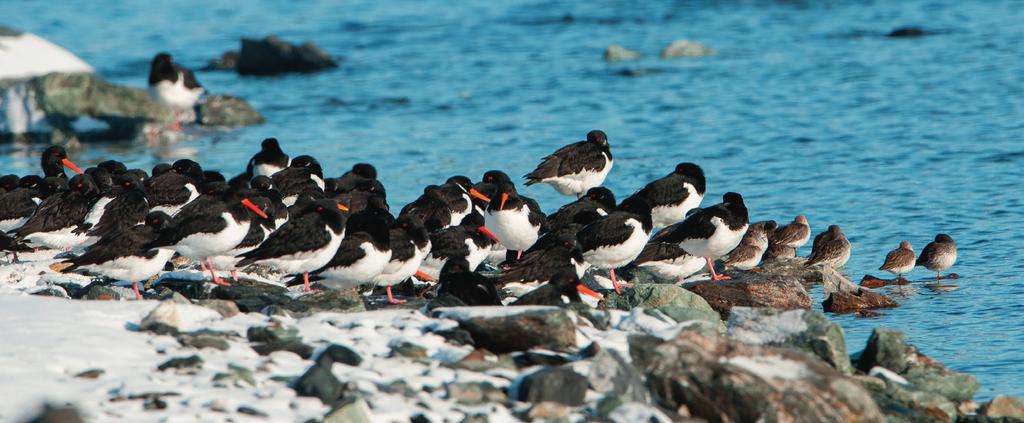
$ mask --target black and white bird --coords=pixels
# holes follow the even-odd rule
[[[203,172],[201,166],[192,160],[183,159],[177,161],[170,167],[159,165],[153,167],[152,177],[145,181],[144,185],[151,211],[162,211],[173,217],[180,209],[200,196],[199,188],[203,186]]]
[[[498,185],[498,189],[484,213],[485,225],[495,236],[505,249],[517,251],[517,261],[521,256],[522,252],[530,247],[536,242],[545,223],[545,217],[540,213],[534,211],[527,202],[520,198],[512,182],[504,182]]]
[[[229,271],[233,281],[238,281],[237,273],[238,269],[238,264],[242,259],[240,255],[255,249],[277,228],[276,223],[277,219],[271,206],[270,200],[260,195],[252,195],[249,200],[268,217],[254,216],[245,237],[233,248],[218,255],[209,257],[208,261],[214,268]]]
[[[73,171],[78,174],[83,174],[84,172],[72,162],[68,158],[66,150],[62,147],[58,146],[51,146],[44,150],[41,157],[41,167],[45,177],[58,177],[66,179],[67,177],[64,170],[65,167]]]
[[[435,280],[439,278],[441,269],[447,261],[458,256],[466,260],[471,269],[476,269],[488,256],[493,246],[498,243],[498,239],[484,224],[484,218],[478,213],[474,212],[464,218],[462,222],[457,226],[445,228],[430,235],[431,247],[430,251],[424,259],[420,267],[421,271],[430,278]]]
[[[282,226],[268,236],[266,240],[255,249],[241,255],[242,259],[237,265],[243,267],[252,264],[259,263],[274,267],[286,274],[303,274],[304,287],[307,292],[311,291],[308,273],[324,266],[333,258],[345,235],[346,217],[342,212],[347,211],[347,207],[331,199],[320,199],[303,205],[302,209],[296,213]]]
[[[941,272],[947,269],[953,265],[957,258],[957,251],[955,243],[951,237],[947,234],[939,234],[935,236],[934,241],[927,244],[917,260],[916,265],[923,266],[927,269],[937,273],[937,282],[942,279]]]
[[[266,138],[261,143],[261,150],[252,157],[247,165],[246,173],[250,178],[258,176],[271,176],[289,166],[290,162],[289,156],[283,152],[276,138]]]
[[[350,170],[345,172],[341,177],[337,178],[337,185],[336,189],[340,192],[346,192],[353,189],[358,182],[366,180],[377,181],[378,173],[376,169],[372,164],[366,163],[355,163]]]
[[[632,286],[628,283],[620,283],[616,278],[615,269],[626,265],[637,258],[647,243],[652,230],[651,209],[644,198],[634,197],[626,200],[612,213],[582,229],[577,236],[584,260],[595,268],[608,270],[615,291],[620,294],[622,286]]]
[[[98,239],[118,231],[143,223],[150,209],[146,195],[141,182],[134,174],[123,174],[117,176],[113,179],[114,185],[110,190],[95,202],[79,228],[91,238]]]
[[[604,297],[584,285],[577,274],[571,270],[563,270],[552,276],[548,282],[517,298],[510,306],[540,305],[557,306],[569,302],[582,302],[580,294],[588,295],[602,301]]]
[[[475,272],[468,262],[463,257],[453,257],[445,263],[444,267],[440,271],[437,294],[441,295],[448,294],[458,298],[467,305],[472,306],[501,305],[495,281],[490,278]]]
[[[762,260],[764,254],[768,247],[769,243],[768,236],[776,230],[778,226],[776,222],[771,220],[750,224],[746,233],[743,237],[739,245],[729,253],[723,264],[727,267],[737,268],[743,270],[750,270],[755,268]]]
[[[67,190],[67,181],[56,177],[52,178],[54,183],[58,180],[62,181],[63,186],[52,186],[39,176],[29,175],[19,179],[17,187],[4,193],[0,194],[0,233],[7,233],[22,226],[36,210],[41,201],[52,194],[54,190],[62,188]]]
[[[810,237],[810,228],[806,216],[802,215],[797,215],[792,222],[781,227],[771,234],[769,238],[769,243],[783,245],[797,249],[801,247],[807,243]]]
[[[724,256],[735,248],[741,241],[748,228],[748,212],[741,195],[732,191],[723,195],[723,202],[707,208],[699,209],[681,222],[666,227],[659,235],[661,241],[676,243],[685,251],[692,255],[703,258],[714,281],[731,279],[715,272],[712,261]]]
[[[897,280],[901,280],[903,276],[914,269],[916,262],[916,255],[909,241],[904,240],[900,244],[898,248],[892,250],[888,253],[882,266],[880,266],[879,270],[888,272],[897,276]]]
[[[294,158],[286,169],[280,171],[271,176],[274,186],[282,195],[284,204],[291,206],[295,204],[299,194],[306,192],[323,195],[325,186],[322,168],[319,162],[311,156],[303,155]]]
[[[349,216],[346,225],[345,236],[331,260],[315,273],[321,284],[332,289],[341,290],[355,288],[363,284],[373,283],[376,277],[382,273],[391,259],[390,232],[389,228],[391,217],[385,209],[367,209]]]
[[[705,267],[705,259],[688,253],[675,242],[666,242],[661,239],[667,228],[665,228],[656,233],[633,262],[634,267],[646,269],[660,280],[681,282],[687,277],[696,273]]]
[[[445,193],[441,186],[435,185],[427,185],[420,196],[408,204],[400,211],[399,216],[411,216],[415,217],[423,222],[428,231],[433,232],[452,226],[457,225],[452,223],[454,213],[449,202],[446,199]]]
[[[176,114],[193,109],[204,92],[203,88],[196,79],[192,71],[174,63],[170,54],[166,53],[159,53],[152,59],[148,81],[150,93],[155,100],[173,110]]]
[[[542,283],[550,280],[556,274],[567,269],[576,273],[581,278],[588,266],[574,238],[565,237],[561,243],[555,244],[544,250],[534,251],[523,256],[522,259],[513,263],[499,275],[498,280],[501,284],[516,283],[531,285]]]
[[[564,195],[580,196],[591,188],[601,185],[613,166],[613,160],[606,134],[598,129],[588,132],[586,140],[564,146],[548,156],[544,157],[535,170],[524,176],[527,186],[539,183],[546,183],[552,186],[555,190]]]
[[[144,222],[126,229],[105,235],[78,257],[65,261],[69,266],[61,272],[81,272],[133,283],[133,289],[137,299],[142,299],[138,284],[159,273],[175,252],[170,249],[152,249],[147,246],[154,241],[172,219],[164,212],[153,212],[144,217]]]
[[[837,270],[843,267],[850,257],[851,253],[851,245],[838,225],[830,225],[825,232],[820,233],[816,236],[812,245],[812,251],[806,262],[807,267],[813,266],[819,264]]]
[[[461,175],[449,177],[441,187],[443,198],[451,210],[451,216],[449,226],[460,224],[462,219],[473,211],[473,201],[472,201],[474,189],[471,181],[468,177]]]
[[[428,233],[419,219],[414,216],[401,216],[392,226],[390,233],[391,259],[381,272],[373,280],[376,286],[385,286],[390,304],[398,304],[406,301],[393,298],[391,287],[415,276],[431,281],[433,279],[419,271],[419,267],[431,249],[431,241]]]
[[[30,245],[62,250],[69,250],[84,243],[88,238],[85,234],[76,231],[99,196],[92,178],[88,175],[81,174],[73,176],[68,183],[68,190],[48,197],[40,204],[33,215],[21,226],[14,231],[18,240],[27,240]]]
[[[590,212],[595,212],[599,215],[604,216],[615,210],[616,203],[616,199],[613,193],[609,189],[602,187],[595,187],[587,191],[585,195],[575,201],[562,206],[556,211],[547,217],[549,227],[553,230],[572,224],[577,220],[576,216],[581,213]]]
[[[683,221],[689,211],[700,206],[706,190],[704,171],[695,163],[680,163],[675,168],[673,172],[661,178],[651,182],[633,195],[645,198],[652,206],[652,220],[654,227],[659,228],[668,226]]]
[[[206,264],[213,283],[220,285],[229,285],[216,275],[216,268],[209,263],[209,258],[229,252],[242,241],[248,232],[254,216],[267,218],[266,214],[247,197],[245,192],[238,189],[230,189],[225,182],[210,182],[203,187],[205,194],[182,208],[174,217],[173,224],[162,230],[156,240],[149,244],[149,248],[164,248],[173,250],[183,256]]]

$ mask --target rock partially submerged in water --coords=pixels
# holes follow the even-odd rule
[[[242,75],[271,75],[292,72],[309,72],[338,67],[337,62],[311,41],[307,41],[298,46],[282,40],[275,36],[268,36],[261,40],[249,39],[242,38],[241,43],[241,48],[236,61],[236,71]]]
[[[714,50],[700,43],[693,41],[684,39],[680,39],[672,42],[663,49],[660,55],[662,59],[689,57],[702,57],[714,54]]]
[[[973,376],[952,371],[940,363],[918,352],[916,348],[906,343],[902,332],[884,328],[877,328],[872,333],[864,350],[857,361],[857,368],[865,372],[874,372],[876,367],[884,368],[902,377],[908,388],[941,396],[953,402],[960,403],[971,401],[980,386]]]
[[[711,307],[720,314],[723,320],[728,320],[731,308],[735,306],[758,307],[767,307],[781,309],[809,309],[811,305],[810,295],[799,280],[791,276],[753,273],[736,274],[736,279],[715,282],[710,280],[686,283],[682,286],[704,298]]]
[[[604,53],[604,61],[609,62],[626,61],[639,59],[643,56],[640,52],[633,50],[627,48],[617,44],[608,46]]]
[[[201,124],[208,126],[215,126],[234,127],[255,125],[265,123],[265,118],[248,103],[243,99],[234,96],[224,95],[207,96],[199,107],[198,120]]]
[[[867,288],[863,288],[855,292],[833,292],[822,303],[824,311],[840,314],[851,313],[869,310],[891,308],[899,307],[899,303],[882,293]]]

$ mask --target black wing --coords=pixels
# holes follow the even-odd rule
[[[168,172],[157,176],[147,181],[146,186],[148,198],[152,206],[173,205],[177,205],[185,203],[191,197],[191,192],[185,185],[190,182],[185,176],[172,172]]]
[[[174,64],[175,69],[180,72],[184,79],[184,86],[189,89],[202,88],[202,87],[195,77],[192,71],[184,67],[177,64]]]
[[[601,149],[589,141],[581,141],[563,147],[548,156],[544,157],[535,170],[525,175],[527,186],[540,182],[541,180],[561,175],[580,173],[584,170],[596,170],[601,168],[605,165],[604,156]]]
[[[551,279],[552,276],[559,271],[568,268],[572,268],[572,264],[567,250],[563,247],[556,247],[545,251],[540,251],[526,255],[520,260],[512,264],[510,268],[502,273],[498,278],[499,283],[520,282],[529,282],[538,281],[545,282]]]
[[[90,201],[77,192],[65,192],[60,195],[50,196],[41,203],[36,211],[23,226],[15,230],[19,237],[24,237],[33,233],[53,231],[73,226],[80,222],[84,219],[92,205]]]
[[[582,251],[591,251],[604,246],[622,244],[633,234],[633,227],[626,225],[626,220],[631,217],[624,213],[614,213],[583,228],[576,236]]]
[[[672,260],[688,253],[676,243],[662,242],[652,240],[646,245],[639,255],[633,262],[637,264],[667,260]]]
[[[509,305],[513,306],[542,305],[558,306],[562,304],[561,294],[555,286],[549,283],[546,283],[528,292],[520,297],[514,302]]]
[[[717,205],[709,208],[702,209],[696,213],[692,214],[681,222],[669,226],[658,232],[652,240],[655,241],[669,243],[678,243],[688,239],[706,239],[711,237],[714,233],[716,229],[710,218],[714,217],[713,211],[721,205]]]
[[[130,190],[108,202],[104,208],[104,212],[99,222],[89,230],[88,235],[102,237],[119,230],[129,228],[143,221],[149,211],[149,206],[144,193],[137,190]]]
[[[149,244],[148,248],[156,248],[174,245],[190,235],[201,233],[216,233],[222,231],[228,224],[221,215],[227,210],[225,205],[219,201],[209,207],[200,211],[186,213],[184,208],[176,214],[173,225],[161,231],[156,240]]]
[[[404,230],[397,228],[392,229],[390,234],[391,238],[391,253],[392,251],[391,261],[404,261],[408,260],[415,255],[416,249],[415,244]]]
[[[372,241],[368,233],[362,232],[357,232],[353,233],[347,233],[344,239],[341,243],[333,258],[324,268],[339,267],[348,267],[366,256],[366,252],[360,247],[364,243],[370,243]]]
[[[23,218],[32,214],[36,209],[38,205],[33,200],[31,191],[24,189],[16,189],[0,196],[0,221],[4,220],[17,219]]]
[[[92,245],[82,255],[64,262],[71,263],[70,267],[63,269],[63,272],[71,272],[82,266],[105,263],[120,257],[133,256],[141,256],[150,258],[157,254],[157,250],[150,250],[144,247],[154,239],[156,235],[152,228],[140,224],[123,230],[112,233],[102,238]]]
[[[308,213],[291,219],[271,234],[258,248],[242,254],[238,257],[243,257],[238,266],[244,266],[260,260],[275,258],[301,251],[312,251],[323,247],[330,242],[330,235],[318,213]]]
[[[673,205],[681,203],[689,196],[689,192],[686,187],[682,178],[673,174],[654,181],[653,181],[637,192],[634,196],[640,196],[648,200],[652,207]]]
[[[467,236],[464,228],[456,226],[443,229],[435,233],[430,236],[431,244],[431,255],[438,258],[455,257],[463,257],[469,254],[468,246],[465,243]]]
[[[448,279],[442,282],[442,286],[439,287],[438,294],[442,294],[447,293],[455,296],[462,300],[465,304],[470,306],[501,305],[500,299],[496,289],[494,280],[475,273],[467,272]]]

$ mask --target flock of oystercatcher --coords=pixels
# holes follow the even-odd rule
[[[694,163],[681,163],[669,174],[650,183],[617,204],[613,192],[601,186],[614,164],[608,137],[596,129],[583,140],[558,149],[525,176],[525,185],[548,184],[560,193],[578,198],[546,216],[536,201],[519,193],[513,180],[501,170],[487,171],[477,183],[462,174],[425,188],[422,195],[393,215],[375,168],[362,162],[337,178],[325,178],[320,162],[308,155],[289,157],[274,138],[265,139],[242,173],[229,179],[188,159],[158,164],[149,173],[110,159],[83,171],[70,161],[65,150],[57,145],[42,152],[42,175],[0,176],[0,250],[13,254],[43,248],[79,254],[65,260],[64,272],[79,272],[133,283],[136,298],[142,298],[138,283],[159,274],[176,254],[198,262],[213,284],[230,285],[216,271],[225,269],[237,281],[236,270],[259,264],[296,277],[311,292],[313,280],[330,289],[348,289],[368,284],[386,287],[389,304],[405,302],[393,297],[391,287],[412,278],[432,283],[438,294],[452,294],[468,305],[500,305],[497,287],[515,282],[536,288],[520,297],[515,304],[558,304],[564,296],[577,301],[580,293],[602,298],[580,282],[588,268],[606,271],[616,292],[629,284],[618,279],[615,270],[625,266],[644,267],[664,279],[681,280],[707,267],[713,281],[730,279],[715,270],[714,261],[723,258],[727,268],[752,269],[765,258],[793,256],[810,238],[810,226],[802,214],[781,228],[773,221],[750,223],[742,195],[730,191],[719,204],[700,209],[706,189],[704,171]],[[193,106],[203,91],[189,71],[173,63],[169,55],[159,54],[153,60],[149,84],[156,99],[179,111]],[[881,269],[901,277],[918,265],[941,274],[956,261],[956,247],[950,236],[939,233],[917,258],[906,240],[888,255]],[[851,245],[837,224],[816,236],[806,264],[841,268],[850,257]],[[476,272],[484,262],[501,269],[496,278]],[[69,180],[65,168],[77,173]]]

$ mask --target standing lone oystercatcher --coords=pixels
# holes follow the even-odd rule
[[[173,62],[170,53],[159,53],[152,59],[148,83],[150,92],[155,100],[173,110],[176,118],[172,127],[180,130],[179,117],[182,112],[191,111],[205,90],[196,79],[192,71]]]
[[[525,175],[527,186],[539,183],[546,183],[550,185],[563,195],[574,195],[578,197],[590,189],[601,185],[612,168],[613,160],[606,134],[598,129],[588,132],[586,140],[564,146],[542,160],[535,170]]]

